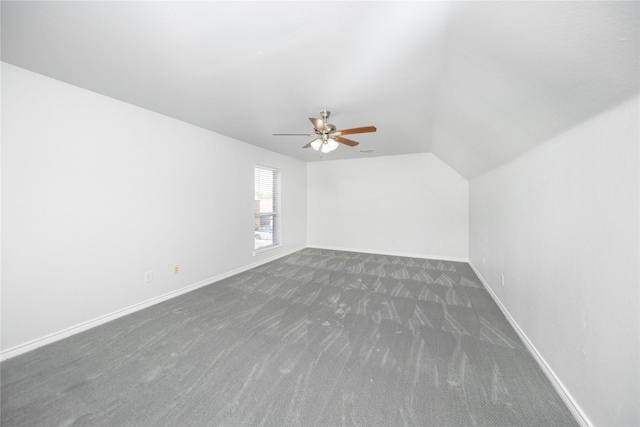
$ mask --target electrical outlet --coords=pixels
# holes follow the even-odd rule
[[[504,286],[505,284],[504,275],[502,274],[500,275],[501,281],[501,285]]]
[[[177,264],[176,263],[173,267],[173,274],[178,274],[180,269],[180,266]]]
[[[152,271],[146,271],[144,275],[144,282],[147,283],[152,281],[153,277]]]

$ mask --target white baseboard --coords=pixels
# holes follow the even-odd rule
[[[485,280],[474,264],[469,261],[469,264],[511,325],[529,350],[533,355],[539,365],[547,377],[578,423],[584,427],[592,427],[593,425],[561,381],[536,348],[503,304],[500,299]]]
[[[469,262],[468,258],[460,258],[426,254],[421,254],[402,252],[398,252],[383,250],[362,249],[356,248],[338,247],[328,246],[308,245],[307,248],[353,252],[381,255],[384,255],[406,257],[424,259],[459,262],[463,262],[467,263]]]
[[[8,359],[76,334],[148,307],[216,282],[275,260],[305,248],[305,245],[258,261],[242,267],[187,286],[116,311],[48,335],[13,347],[0,352],[0,361]]]

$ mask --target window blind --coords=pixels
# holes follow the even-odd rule
[[[255,166],[254,171],[254,186],[255,190],[254,203],[254,227],[255,231],[254,250],[259,251],[280,244],[280,171],[276,169],[260,166]]]

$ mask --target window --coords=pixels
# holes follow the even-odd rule
[[[254,218],[255,240],[254,247],[255,251],[263,250],[280,244],[280,170],[259,166],[254,167],[254,186],[255,190],[254,203]]]

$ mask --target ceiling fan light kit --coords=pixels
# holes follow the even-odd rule
[[[373,132],[377,130],[374,126],[368,126],[341,130],[337,130],[336,126],[327,122],[331,112],[325,109],[320,112],[321,119],[313,118],[309,118],[314,127],[314,134],[274,134],[274,136],[298,136],[302,135],[309,136],[315,136],[315,139],[302,147],[305,148],[311,147],[316,151],[323,153],[328,153],[336,149],[340,143],[353,147],[359,144],[358,142],[342,137],[342,135]]]
[[[310,142],[310,146],[316,151],[320,151],[323,153],[328,153],[338,148],[339,145],[337,141],[329,136],[324,135],[321,137],[319,137],[314,140]]]

